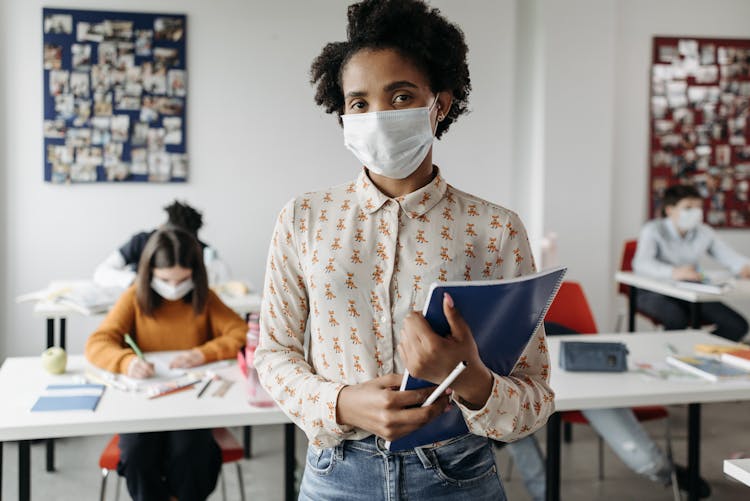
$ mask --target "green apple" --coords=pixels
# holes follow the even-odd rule
[[[41,357],[42,361],[42,365],[45,370],[51,374],[61,374],[65,372],[67,360],[67,355],[64,349],[60,347],[50,347],[42,353]]]

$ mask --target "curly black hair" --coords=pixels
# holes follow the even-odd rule
[[[311,83],[316,86],[315,103],[324,107],[327,113],[337,113],[340,124],[344,105],[344,97],[341,82],[342,69],[353,55],[363,49],[393,49],[410,60],[427,75],[432,92],[451,91],[453,100],[451,107],[444,120],[437,125],[436,138],[440,137],[459,116],[467,112],[468,98],[471,88],[467,59],[468,48],[461,29],[444,18],[438,9],[429,7],[423,0],[365,0],[348,7],[347,41],[328,43],[311,65]]]
[[[181,228],[189,232],[195,236],[203,224],[202,214],[187,204],[180,203],[177,199],[173,203],[163,208],[168,213],[168,224]]]

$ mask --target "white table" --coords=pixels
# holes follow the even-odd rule
[[[637,289],[642,289],[674,298],[683,300],[691,303],[691,327],[695,329],[700,328],[700,303],[720,301],[735,298],[750,298],[750,280],[737,280],[731,288],[725,292],[719,294],[698,292],[677,286],[672,281],[652,278],[639,275],[632,272],[619,271],[615,275],[615,280],[619,283],[629,286],[629,305],[628,328],[630,332],[635,332],[635,316],[637,309]]]
[[[705,403],[750,400],[750,380],[713,383],[697,379],[693,382],[652,378],[632,370],[624,373],[580,372],[570,372],[560,369],[558,361],[560,342],[564,340],[589,341],[618,341],[626,344],[629,350],[628,361],[631,370],[636,362],[663,362],[669,353],[666,343],[673,345],[679,354],[692,355],[694,344],[732,344],[728,340],[700,331],[663,331],[650,333],[555,336],[548,338],[552,368],[550,383],[556,394],[555,399],[556,412],[550,417],[547,428],[547,500],[560,500],[559,488],[560,480],[560,411],[602,408],[614,408],[647,405],[665,405],[688,404],[688,470],[690,478],[689,501],[698,500],[698,489],[700,449],[700,404]]]
[[[33,311],[35,315],[46,318],[46,347],[55,346],[55,319],[59,322],[57,346],[66,348],[66,322],[68,317],[80,315],[87,316],[103,316],[106,312],[90,315],[86,315],[80,310],[65,304],[49,299],[42,299],[35,303]],[[223,302],[241,316],[251,313],[259,313],[262,299],[260,294],[253,293],[237,296],[219,293],[219,296]],[[46,470],[50,472],[54,471],[54,440],[48,440],[46,447]],[[250,429],[246,426],[243,433],[243,440],[246,458],[250,458]],[[90,283],[90,281],[81,280],[51,282],[59,286],[67,282],[72,283]]]
[[[86,361],[79,355],[69,357],[67,373],[61,376],[52,376],[43,371],[38,357],[15,357],[6,359],[0,370],[0,393],[3,402],[0,414],[0,442],[19,441],[19,500],[30,500],[30,466],[29,441],[35,439],[123,433],[234,426],[285,424],[285,477],[286,499],[295,499],[294,488],[294,439],[295,427],[278,407],[254,408],[247,403],[247,394],[237,366],[230,367],[227,377],[236,381],[224,397],[212,397],[210,390],[200,399],[196,398],[197,391],[185,391],[148,401],[144,394],[122,392],[111,388],[107,388],[95,411],[29,412],[42,390],[49,384],[57,382],[70,382],[74,375],[83,373]]]
[[[724,473],[750,487],[750,459],[746,458],[744,459],[724,460],[723,465],[723,469]]]

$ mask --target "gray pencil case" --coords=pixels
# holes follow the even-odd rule
[[[622,343],[614,342],[562,341],[560,345],[559,366],[563,369],[569,371],[596,372],[622,372],[627,371],[627,347]]]

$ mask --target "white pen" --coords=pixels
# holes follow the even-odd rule
[[[434,403],[443,393],[467,367],[467,363],[461,360],[454,369],[430,395],[420,407],[426,407]]]

